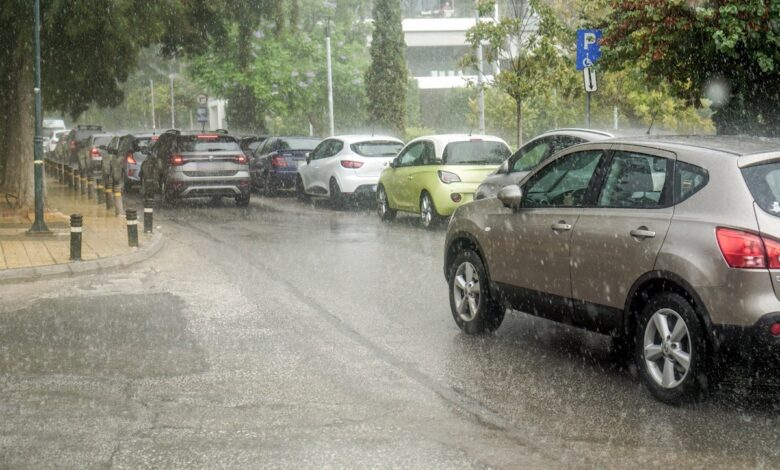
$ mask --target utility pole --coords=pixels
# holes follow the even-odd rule
[[[151,104],[152,126],[152,130],[156,130],[155,106],[155,102],[154,85],[153,79],[149,79],[150,84]]]
[[[171,106],[171,128],[175,128],[175,109],[174,86],[174,75],[172,72],[169,76],[170,80],[170,84]]]
[[[41,135],[42,115],[42,108],[41,85],[40,62],[41,53],[40,48],[40,0],[35,0],[34,7],[35,20],[34,18],[34,38],[35,53],[34,70],[35,128],[34,147],[34,187],[35,209],[35,218],[31,227],[28,231],[29,234],[46,234],[51,233],[45,223],[43,209],[43,166],[44,162],[43,157],[43,136]]]
[[[329,116],[329,128],[330,136],[333,136],[335,133],[333,101],[332,67],[331,56],[330,20],[329,16],[326,31],[326,49],[327,71],[328,106]]]
[[[480,41],[477,47],[477,69],[478,75],[477,79],[478,97],[479,119],[479,134],[485,134],[485,120],[484,97],[484,91],[483,62],[483,53],[481,41]],[[475,12],[477,26],[480,22],[479,13],[477,9]]]

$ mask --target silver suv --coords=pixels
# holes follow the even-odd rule
[[[225,197],[233,197],[239,206],[247,206],[250,200],[250,179],[248,159],[241,149],[236,138],[224,132],[182,132],[173,130],[162,133],[152,148],[150,156],[141,164],[141,179],[145,195],[160,194],[162,205],[168,205],[181,198],[210,197],[214,199]]]
[[[654,397],[673,405],[703,396],[717,363],[739,356],[754,362],[776,364],[780,358],[780,140],[714,136],[617,139],[579,145],[563,150],[527,176],[519,185],[506,186],[496,197],[477,201],[456,210],[447,232],[444,268],[454,320],[464,332],[472,334],[495,330],[502,323],[506,307],[611,335],[618,347],[632,354],[642,377]]]

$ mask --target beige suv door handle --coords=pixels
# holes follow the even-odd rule
[[[630,231],[630,235],[633,237],[642,239],[651,238],[655,237],[656,233],[653,231],[649,230],[645,227],[641,227]]]
[[[553,224],[551,227],[553,231],[568,231],[572,229],[572,225],[570,224],[565,223],[565,221],[560,221],[560,222]]]

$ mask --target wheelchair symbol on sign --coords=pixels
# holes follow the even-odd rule
[[[583,67],[587,68],[593,66],[593,63],[589,57],[585,57],[582,62]]]

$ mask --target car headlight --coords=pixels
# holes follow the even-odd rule
[[[447,171],[439,170],[438,173],[439,178],[443,183],[448,184],[456,182],[460,182],[461,180],[457,174]]]

